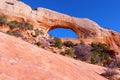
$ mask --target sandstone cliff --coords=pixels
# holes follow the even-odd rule
[[[112,47],[115,50],[119,53],[120,49],[120,41],[119,43],[120,37],[120,33],[114,32],[116,31],[101,28],[98,24],[86,18],[80,19],[82,18],[77,18],[73,17],[60,13],[50,10],[43,8],[39,8],[33,9],[29,6],[25,4],[22,2],[15,0],[0,0],[0,14],[3,14],[8,16],[9,20],[27,21],[31,22],[34,26],[35,27],[43,29],[43,30],[46,35],[48,31],[55,28],[67,28],[71,29],[77,33],[79,40],[83,40],[87,43],[96,42],[101,42],[106,43]]]

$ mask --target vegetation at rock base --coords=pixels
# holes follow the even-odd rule
[[[65,41],[63,44],[67,47],[73,47],[74,45],[75,44],[71,41]]]
[[[91,55],[91,62],[92,64],[99,63],[106,64],[108,60],[109,61],[110,60],[110,56],[109,52],[110,48],[108,45],[101,43],[92,43],[91,46],[92,47],[91,52],[92,52]]]
[[[12,35],[13,35],[13,32],[10,30],[6,32],[7,34]]]
[[[17,31],[8,30],[6,33],[13,36],[20,37],[22,38],[23,36],[21,32],[17,30]]]
[[[30,22],[25,22],[23,21],[20,26],[20,27],[24,29],[33,30],[34,29],[32,24],[28,23]]]
[[[15,28],[19,28],[24,29],[33,30],[34,29],[32,24],[31,24],[28,22],[22,21],[24,22],[19,22],[16,20],[11,21],[7,21],[7,16],[4,15],[0,15],[0,24],[4,25],[8,25],[11,29]]]
[[[38,46],[41,46],[43,44],[40,42],[34,43]]]
[[[62,55],[67,55],[73,58],[77,57],[76,56],[73,51],[72,49],[69,49],[65,50],[66,51],[59,53]]]
[[[21,25],[20,24],[18,21],[14,20],[15,21],[10,21],[7,23],[8,27],[9,25],[11,29],[15,28]]]
[[[91,53],[90,55],[91,51],[90,53],[90,47],[86,45],[76,45],[78,46],[74,46],[73,50],[74,48],[74,52],[75,54],[77,59],[83,61],[89,62],[91,58]]]
[[[0,15],[0,24],[2,24],[6,25],[7,21],[7,16],[4,15]]]
[[[63,48],[62,47],[62,43],[61,39],[57,38],[54,38],[54,42],[55,40],[54,45],[54,46],[58,48],[59,49]]]
[[[104,73],[101,74],[101,75],[110,80],[120,80],[118,79],[114,76],[119,74],[115,69],[111,68],[107,68]]]
[[[23,38],[23,34],[18,30],[12,32],[14,36]]]
[[[35,31],[35,36],[33,37],[37,37],[39,35],[43,35],[44,34],[42,30],[37,29],[33,30]]]

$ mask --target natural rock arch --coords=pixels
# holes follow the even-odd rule
[[[59,28],[70,29],[76,34],[79,39],[80,37],[80,32],[77,31],[77,28],[76,30],[73,26],[73,28],[69,26],[65,26],[61,25],[60,27],[60,25],[56,25],[56,26],[49,27],[51,28],[47,31],[50,32],[48,31],[53,30]]]
[[[85,28],[79,27],[77,27],[77,25],[70,23],[65,22],[63,23],[62,21],[62,24],[60,20],[59,24],[57,24],[53,22],[52,25],[47,27],[47,32],[49,32],[49,31],[57,28],[61,28],[70,29],[75,32],[78,37],[78,39],[81,39],[95,36],[97,35],[95,34],[90,31],[88,31],[90,30]]]
[[[21,17],[26,21],[29,20],[33,25],[38,27],[43,28],[46,33],[50,30],[54,28],[58,28],[56,27],[63,28],[68,28],[73,30],[78,36],[80,38],[96,37],[100,37],[102,35],[99,33],[103,32],[103,33],[107,31],[99,27],[99,25],[92,21],[86,18],[81,18],[83,19],[74,17],[68,15],[56,12],[48,9],[42,8],[37,8],[33,10],[31,7],[19,1],[15,0],[10,0],[6,2],[6,0],[1,0],[0,5],[1,12],[4,12],[5,15],[8,15],[12,17],[15,16],[22,18]],[[106,35],[105,33],[104,35]]]

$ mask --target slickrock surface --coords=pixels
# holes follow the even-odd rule
[[[26,42],[18,38],[16,38],[12,36],[7,35],[3,33],[0,33],[0,80],[106,80],[105,78],[99,75],[100,74],[104,71],[102,67],[89,64],[69,58],[59,55],[51,53]]]

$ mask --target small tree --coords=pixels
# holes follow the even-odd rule
[[[70,41],[66,41],[65,40],[64,45],[68,47],[73,47],[74,45],[74,43]]]
[[[62,48],[62,43],[61,39],[57,38],[54,38],[55,44],[54,42],[54,46],[60,49]]]

